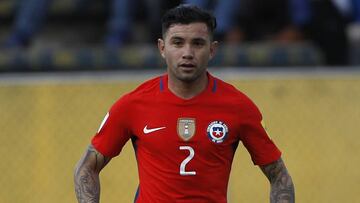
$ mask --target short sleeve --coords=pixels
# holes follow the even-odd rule
[[[246,148],[250,154],[251,158],[255,165],[265,165],[273,162],[279,159],[281,155],[280,151],[268,135],[262,124],[261,125],[262,120],[262,116],[260,112],[254,103],[251,100],[247,101],[245,106],[246,108],[243,114],[241,119],[240,138]]]
[[[99,130],[92,139],[91,143],[99,152],[105,156],[109,157],[113,157],[118,155],[121,151],[126,142],[130,139],[131,135],[129,127],[129,116],[128,109],[130,109],[129,104],[125,96],[117,101],[109,110],[100,126]]]

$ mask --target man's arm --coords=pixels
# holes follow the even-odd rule
[[[106,157],[100,153],[90,144],[87,150],[81,159],[77,164],[74,175],[75,189],[76,195],[79,203],[98,203],[100,196],[100,187],[99,174],[102,169],[111,159]]]
[[[272,163],[267,165],[261,166],[260,167],[263,172],[269,180],[271,185],[270,198],[270,203],[294,203],[295,201],[295,196],[294,185],[290,176],[282,159],[281,158],[276,161]]]

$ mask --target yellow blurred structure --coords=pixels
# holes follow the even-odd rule
[[[95,133],[108,109],[115,100],[138,85],[142,81],[86,82],[76,82],[69,83],[0,83],[0,152],[1,156],[0,203],[37,203],[76,202],[73,186],[73,173],[74,167]],[[312,78],[297,77],[274,79],[233,80],[229,81],[252,98],[262,111],[271,137],[283,152],[283,157],[295,182],[297,202],[318,203],[360,202],[359,190],[360,186],[360,175],[358,166],[360,166],[360,75],[350,77],[344,76],[322,78],[310,77]],[[130,141],[121,154],[110,163],[101,173],[101,202],[111,203],[120,202],[132,202],[138,184],[136,162]],[[229,203],[260,203],[268,202],[269,185],[265,177],[259,169],[253,165],[245,148],[240,144],[233,164],[229,190]]]

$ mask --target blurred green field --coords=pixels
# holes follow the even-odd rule
[[[76,202],[73,187],[73,170],[75,165],[102,121],[103,117],[112,103],[124,93],[136,87],[142,81],[120,82],[88,82],[59,84],[53,83],[9,84],[1,83],[0,88],[0,152],[2,156],[0,166],[1,172],[0,183],[2,187],[0,194],[0,203],[22,203],[26,202],[37,203]],[[269,133],[283,152],[283,157],[293,177],[295,184],[297,202],[318,203],[360,202],[358,191],[360,187],[360,175],[358,167],[360,163],[360,76],[348,78],[339,76],[325,79],[307,78],[277,79],[261,79],[229,81],[252,98],[263,112]],[[243,146],[239,146],[233,165],[229,190],[229,202],[260,203],[268,202],[269,187],[266,178],[257,167],[253,166],[249,156]],[[132,202],[138,182],[136,165],[132,147],[129,142],[120,156],[114,159],[101,173],[102,190],[102,202]]]

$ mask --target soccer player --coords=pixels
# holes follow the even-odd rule
[[[250,99],[231,85],[211,75],[207,70],[208,61],[214,56],[217,44],[213,39],[213,33],[216,26],[216,19],[209,13],[197,7],[186,5],[181,5],[168,11],[163,17],[162,22],[163,36],[158,41],[158,48],[167,65],[167,73],[143,83],[138,88],[119,99],[110,109],[84,155],[77,165],[75,173],[75,188],[78,202],[99,202],[100,190],[99,173],[102,169],[111,159],[119,154],[125,143],[131,139],[135,150],[137,160],[139,177],[139,186],[135,196],[135,203],[166,203],[173,202],[192,203],[227,202],[227,190],[232,161],[236,149],[240,140],[249,152],[254,163],[259,166],[271,183],[270,202],[294,202],[294,187],[290,176],[281,157],[281,153],[269,137],[262,125],[262,117],[258,109]]]

